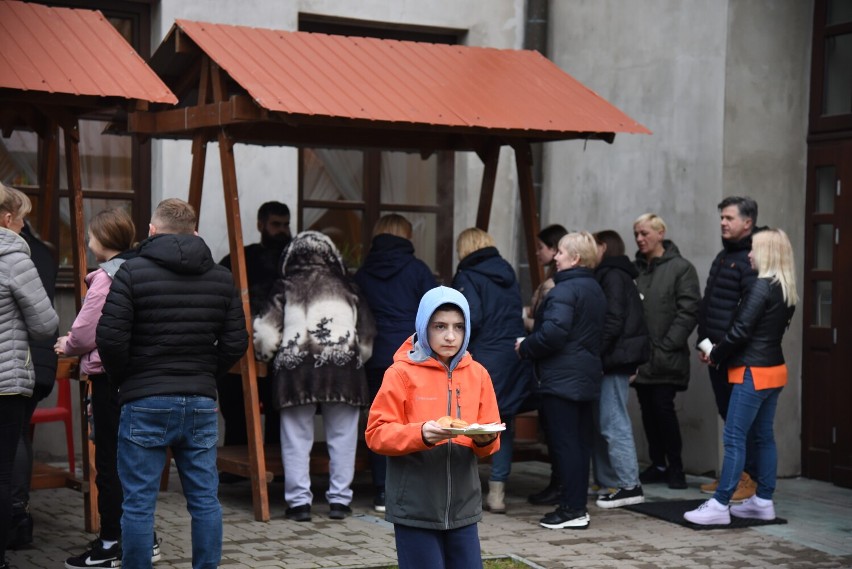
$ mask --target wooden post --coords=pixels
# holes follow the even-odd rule
[[[200,221],[200,210],[203,186],[203,181],[206,162],[207,138],[205,134],[198,132],[193,136],[192,151],[193,160],[191,167],[191,173],[188,197],[188,202],[196,211]]]
[[[72,241],[72,252],[76,311],[79,313],[86,288],[85,279],[87,267],[84,234],[82,184],[81,180],[79,142],[80,137],[78,123],[76,119],[63,124],[69,197],[69,206]],[[84,522],[86,531],[94,533],[99,531],[97,500],[97,491],[94,473],[90,471],[91,460],[83,460]],[[91,457],[92,453],[88,436],[88,425],[86,419],[81,418],[81,454]],[[81,417],[85,415],[84,409],[85,389],[81,384]]]
[[[256,362],[253,348],[250,305],[241,225],[239,200],[232,139],[223,128],[218,136],[229,241],[232,273],[241,297],[249,338],[249,347],[240,362],[248,436],[248,455],[255,519],[259,521],[266,521],[270,520],[263,436],[260,425],[260,417]]]
[[[59,232],[54,232],[54,220],[55,212],[58,212],[57,188],[58,135],[58,126],[54,120],[48,120],[48,127],[42,139],[42,158],[39,164],[39,182],[41,189],[41,205],[39,215],[39,234],[43,240],[54,241]]]
[[[483,174],[478,210],[477,214],[476,227],[484,231],[488,231],[493,200],[497,169],[499,161],[500,145],[490,145],[483,154],[478,153],[483,161],[485,168]]]
[[[524,141],[513,145],[515,153],[519,184],[520,198],[529,265],[532,289],[536,289],[544,279],[543,268],[539,263],[536,253],[536,239],[540,229],[532,175],[532,157],[529,143]]]

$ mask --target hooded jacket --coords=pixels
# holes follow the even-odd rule
[[[370,401],[363,364],[371,355],[375,326],[369,307],[347,275],[340,255],[332,241],[324,234],[314,231],[307,231],[297,234],[282,254],[281,278],[276,282],[264,308],[254,322],[254,343],[259,359],[272,362],[273,401],[276,408],[322,403],[344,403],[355,406],[367,406]]]
[[[699,310],[697,342],[709,337],[712,343],[716,344],[722,339],[732,323],[740,301],[757,278],[757,273],[751,266],[748,255],[752,247],[752,236],[764,228],[756,228],[753,233],[737,241],[722,240],[723,249],[719,252],[711,265]]]
[[[423,295],[438,284],[428,266],[414,256],[414,248],[410,240],[389,234],[379,234],[373,238],[371,248],[364,262],[354,277],[355,281],[373,313],[377,330],[372,355],[365,363],[365,368],[385,370],[392,364],[394,353],[410,334],[413,329],[419,302]]]
[[[143,241],[136,249],[137,256],[124,262],[116,273],[96,329],[96,343],[104,369],[118,386],[121,405],[143,397],[159,395],[197,395],[216,398],[216,377],[225,373],[245,352],[248,341],[243,310],[229,271],[215,263],[207,246],[199,236],[180,234],[158,234]]]
[[[650,353],[649,333],[645,320],[642,302],[635,281],[639,273],[626,255],[604,257],[595,270],[595,277],[602,289],[606,298],[607,306],[605,321],[602,336],[601,354],[604,372],[633,375],[639,365],[647,361]]]
[[[531,391],[532,370],[529,361],[519,359],[514,350],[516,339],[525,335],[523,319],[523,306],[518,282],[513,267],[500,256],[496,247],[486,247],[471,253],[460,262],[452,286],[464,295],[470,307],[470,330],[471,336],[469,350],[474,358],[488,370],[496,392],[501,415],[505,418],[514,416]]]
[[[442,530],[456,529],[478,522],[482,516],[482,501],[477,458],[491,455],[499,449],[499,437],[489,444],[481,447],[464,435],[429,446],[423,439],[422,428],[425,422],[447,415],[463,418],[466,422],[483,424],[500,421],[496,398],[487,370],[466,352],[470,333],[467,325],[461,349],[448,366],[438,360],[428,343],[428,323],[435,310],[444,303],[451,303],[461,308],[467,324],[470,318],[467,302],[459,292],[446,287],[437,287],[426,293],[420,303],[416,319],[416,332],[396,352],[393,365],[386,371],[383,382],[370,410],[365,435],[367,444],[374,452],[388,456],[386,518],[390,522],[420,528]]]
[[[80,371],[90,376],[105,373],[97,348],[96,339],[96,329],[101,316],[102,310],[116,272],[126,259],[121,256],[117,256],[101,264],[98,269],[88,274],[85,279],[88,289],[81,309],[73,323],[65,347],[65,354],[75,356],[80,356]]]
[[[540,395],[551,395],[574,401],[588,401],[599,399],[602,373],[602,364],[600,355],[602,334],[606,309],[606,299],[591,270],[579,267],[557,272],[554,276],[555,287],[545,297],[536,314],[533,332],[520,344],[519,353],[522,357],[534,359]]]
[[[639,273],[636,283],[643,300],[645,318],[650,333],[651,349],[650,360],[640,367],[635,383],[641,385],[668,384],[676,386],[680,390],[686,390],[689,381],[690,353],[688,338],[695,327],[700,299],[700,287],[696,270],[692,264],[681,256],[676,245],[668,240],[663,240],[664,252],[662,256],[654,258],[649,263],[645,256],[637,253],[636,262]]]
[[[0,228],[0,320],[3,324],[0,328],[0,396],[15,395],[32,396],[35,383],[35,373],[29,345],[30,341],[50,338],[56,333],[59,319],[46,293],[30,255],[30,248],[21,236],[7,228]]]

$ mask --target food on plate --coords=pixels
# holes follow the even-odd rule
[[[469,423],[461,419],[450,417],[452,416],[443,416],[436,420],[439,425],[444,428],[465,428],[469,426]]]

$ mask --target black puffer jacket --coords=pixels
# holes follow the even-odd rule
[[[649,332],[645,320],[641,298],[634,280],[638,277],[639,272],[626,255],[603,258],[595,271],[595,277],[606,297],[607,308],[602,337],[601,356],[605,373],[633,375],[636,371],[637,366],[647,361],[650,354]]]
[[[757,278],[757,274],[751,267],[748,255],[752,247],[752,234],[738,241],[723,240],[723,249],[718,253],[711,266],[699,311],[697,343],[708,337],[714,345],[721,340],[731,325],[741,299]]]
[[[781,285],[768,278],[759,278],[747,292],[735,316],[733,324],[710,354],[710,358],[713,363],[733,367],[745,366],[758,367],[771,367],[785,363],[781,345],[781,341],[795,310],[795,306],[786,306]]]
[[[691,354],[688,343],[689,336],[695,327],[700,299],[700,287],[696,270],[692,264],[681,256],[677,247],[672,241],[664,240],[664,255],[652,259],[650,264],[644,256],[637,254],[636,263],[640,273],[636,281],[639,291],[642,296],[644,312],[650,335],[651,345],[651,359],[639,368],[636,384],[654,385],[667,384],[684,391],[688,386]]]
[[[145,239],[137,249],[137,256],[126,261],[116,273],[96,331],[96,341],[104,368],[113,381],[119,382],[120,402],[124,404],[135,399],[156,395],[200,395],[216,398],[216,377],[226,372],[244,353],[248,345],[244,314],[230,272],[214,262],[209,249],[201,238],[193,235],[164,234]]]
[[[541,303],[536,313],[534,330],[520,345],[519,352],[522,357],[534,359],[540,394],[556,396],[578,402],[599,399],[602,368],[600,354],[602,333],[606,309],[606,299],[591,270],[586,268],[575,268],[557,272],[553,277],[555,285]]]

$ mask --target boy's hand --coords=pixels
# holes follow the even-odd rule
[[[437,421],[432,420],[424,423],[421,429],[422,438],[427,445],[432,446],[441,441],[444,440],[456,437],[457,435],[453,434],[437,423]]]
[[[498,437],[498,433],[489,433],[491,434],[473,435],[470,437],[474,442],[478,446],[483,447],[488,445],[495,441]]]

